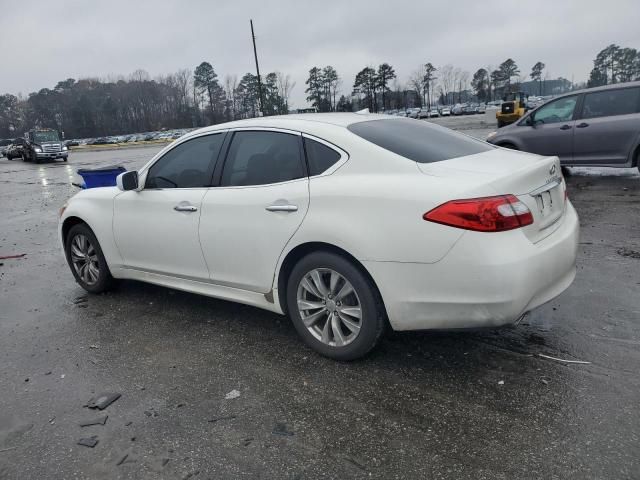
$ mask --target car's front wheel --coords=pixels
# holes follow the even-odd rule
[[[292,270],[287,287],[287,307],[295,327],[307,344],[322,355],[339,360],[352,360],[364,356],[378,344],[386,325],[385,311],[377,289],[361,270],[342,256],[328,252],[314,252],[301,259]]]
[[[77,224],[72,227],[66,237],[65,246],[66,257],[72,272],[78,284],[84,289],[92,293],[100,293],[105,291],[112,287],[114,281],[111,275],[106,261],[98,241],[91,229],[85,224]]]

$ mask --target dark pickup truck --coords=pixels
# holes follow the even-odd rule
[[[68,158],[68,147],[63,142],[58,131],[51,129],[34,129],[26,133],[22,153],[23,160],[38,163],[42,160],[49,159],[55,160],[59,158],[66,162]]]

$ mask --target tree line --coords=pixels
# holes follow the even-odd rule
[[[203,126],[220,122],[257,116],[261,110],[270,114],[287,114],[290,94],[295,84],[288,75],[277,72],[269,73],[261,79],[261,89],[256,75],[247,73],[239,79],[235,76],[226,76],[221,82],[211,63],[203,62],[192,71],[186,69],[153,79],[143,70],[136,71],[127,78],[105,79],[90,78],[77,80],[71,78],[58,82],[53,89],[45,88],[29,94],[26,98],[10,94],[0,95],[0,138],[9,138],[19,136],[29,128],[38,127],[55,128],[64,132],[67,138],[81,138],[178,128]]]
[[[138,70],[127,78],[103,79],[90,78],[77,80],[71,78],[58,82],[53,89],[44,88],[24,98],[9,94],[0,95],[0,138],[14,137],[35,126],[52,127],[64,131],[68,139],[187,127],[196,127],[250,117],[288,113],[291,92],[295,85],[290,76],[277,72],[269,73],[259,81],[256,75],[247,73],[240,77],[228,75],[221,80],[211,63],[203,62],[193,71],[186,69],[152,79],[146,71]],[[392,65],[386,62],[376,66],[366,66],[356,74],[352,86],[342,89],[343,80],[333,66],[315,66],[310,69],[305,84],[306,100],[318,112],[351,111],[366,108],[373,112],[412,107],[429,107],[435,104],[450,104],[472,101],[488,102],[502,98],[506,92],[521,91],[533,95],[559,94],[574,88],[597,86],[640,79],[640,52],[634,49],[611,44],[597,54],[588,82],[576,85],[564,78],[551,79],[544,63],[537,61],[528,73],[523,74],[514,59],[508,58],[496,67],[488,66],[478,68],[473,74],[449,64],[438,67],[428,61],[422,64],[409,77],[406,83],[400,82]]]

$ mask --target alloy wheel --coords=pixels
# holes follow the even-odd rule
[[[100,270],[97,252],[88,237],[82,234],[77,234],[71,242],[70,249],[70,255],[73,266],[77,275],[82,281],[88,285],[93,285],[98,282]]]
[[[331,269],[325,268],[316,268],[305,274],[298,285],[297,294],[297,304],[302,322],[311,334],[318,340],[327,345],[337,347],[343,347],[354,341],[358,335],[362,326],[362,308],[358,296],[351,283],[339,273]]]

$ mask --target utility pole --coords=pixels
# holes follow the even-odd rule
[[[264,116],[264,112],[263,108],[264,104],[263,99],[263,92],[259,67],[257,54],[254,31],[252,19],[250,19],[251,32],[253,44],[254,55],[256,67],[257,75],[258,86],[259,100],[260,110]]]

